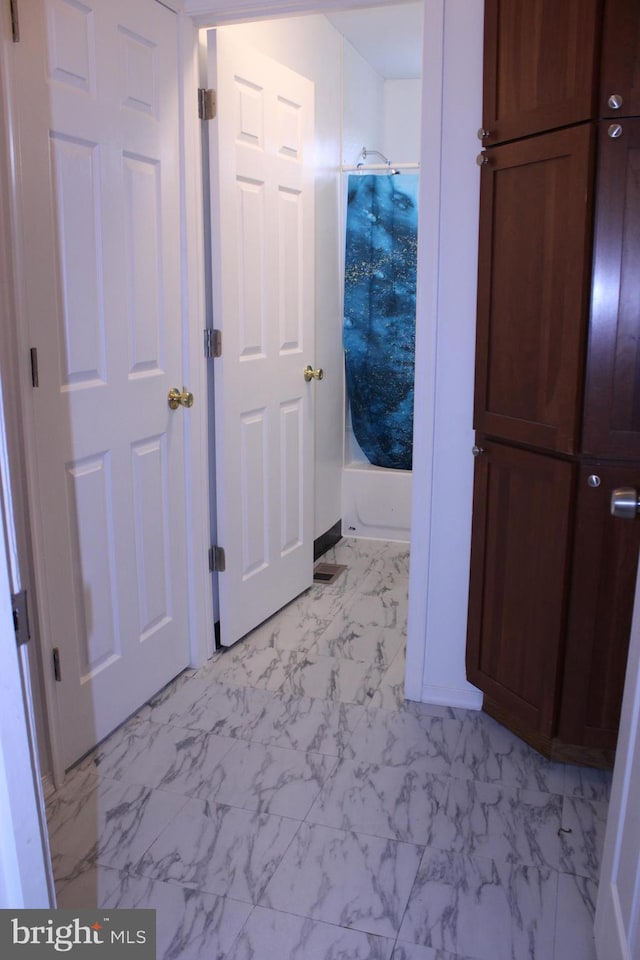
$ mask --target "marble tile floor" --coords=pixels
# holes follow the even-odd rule
[[[349,565],[335,584],[315,586],[233,648],[217,655],[199,671],[186,671],[78,765],[47,805],[59,907],[156,907],[159,958],[167,960],[551,960],[595,960],[591,930],[609,790],[607,773],[548,762],[484,714],[402,701],[409,551],[400,544],[345,539],[323,559]]]

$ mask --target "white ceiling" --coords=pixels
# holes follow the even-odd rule
[[[405,79],[421,77],[422,71],[422,48],[424,5],[421,0],[418,2],[325,14],[327,18],[371,65],[379,75],[386,79]]]

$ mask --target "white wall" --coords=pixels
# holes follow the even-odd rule
[[[420,157],[421,105],[422,79],[384,80],[384,127],[382,152],[394,163],[418,162]]]
[[[483,0],[425,0],[425,88],[430,95],[423,104],[422,131],[420,278],[416,356],[416,407],[421,413],[414,439],[414,501],[412,517],[412,556],[409,603],[406,691],[410,699],[479,708],[482,695],[466,680],[465,659],[473,479],[472,430],[479,205],[479,170],[474,161],[478,151],[477,130],[481,123]]]
[[[316,412],[315,537],[322,535],[341,518],[342,430],[343,417],[342,324],[340,197],[340,157],[342,98],[342,37],[322,15],[244,24],[227,28],[243,41],[315,82],[316,185],[316,333],[315,356],[304,360],[325,370],[325,380],[315,385]]]
[[[342,117],[342,164],[349,165],[356,163],[363,146],[372,149],[382,150],[384,127],[383,105],[384,81],[350,43],[344,41],[344,63]]]

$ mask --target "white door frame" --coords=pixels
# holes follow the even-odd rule
[[[182,11],[183,0],[170,0],[165,4],[177,10],[180,43],[181,87],[180,93],[181,115],[180,143],[182,175],[181,223],[183,248],[183,333],[184,383],[194,384],[193,392],[200,400],[190,411],[191,416],[185,430],[185,466],[187,497],[187,567],[189,595],[188,600],[191,658],[191,667],[199,667],[212,655],[215,643],[214,636],[213,580],[209,568],[211,517],[209,493],[209,427],[207,361],[204,357],[203,339],[205,326],[204,211],[202,158],[200,146],[201,126],[197,112],[197,93],[199,85],[199,56],[198,31],[191,18]]]
[[[226,24],[294,16],[306,13],[315,13],[322,14],[333,10],[365,8],[379,6],[401,5],[412,0],[183,0],[183,8],[198,27],[213,27]]]

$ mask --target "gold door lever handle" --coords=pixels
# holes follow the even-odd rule
[[[171,410],[176,410],[180,406],[189,408],[193,406],[194,400],[193,394],[183,387],[182,393],[178,388],[170,388],[168,395],[168,404]]]
[[[318,380],[322,380],[324,377],[324,373],[323,368],[313,369],[311,365],[307,365],[304,370],[304,378],[306,382],[310,382],[313,379]]]

